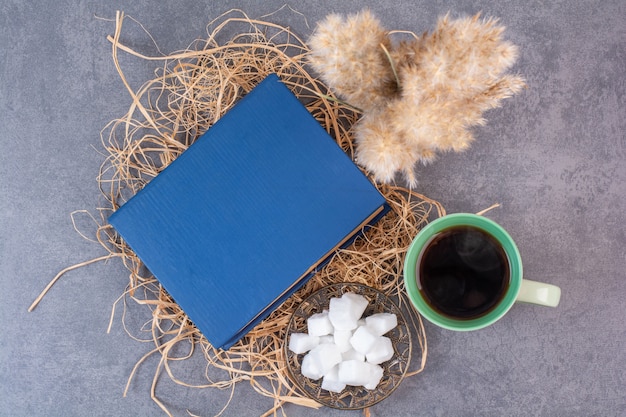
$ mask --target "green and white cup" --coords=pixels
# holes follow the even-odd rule
[[[414,239],[407,252],[404,264],[404,282],[409,299],[418,311],[429,321],[443,328],[458,331],[465,331],[476,330],[489,326],[505,315],[515,302],[531,303],[544,306],[555,307],[559,304],[561,292],[560,288],[554,285],[523,279],[523,269],[520,253],[513,239],[501,226],[489,219],[479,215],[464,213],[457,213],[444,216],[433,221],[423,228]],[[450,317],[437,311],[428,303],[419,287],[419,261],[423,252],[436,235],[451,228],[461,226],[468,226],[480,229],[493,237],[502,248],[507,255],[509,266],[510,279],[508,287],[504,295],[495,306],[482,316],[467,319]]]

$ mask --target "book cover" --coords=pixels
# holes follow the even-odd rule
[[[276,75],[270,75],[242,99],[190,147],[134,196],[109,217],[109,221],[213,346],[228,349],[307,281],[338,247],[347,245],[366,225],[374,223],[388,210],[385,199]]]

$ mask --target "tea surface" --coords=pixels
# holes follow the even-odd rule
[[[472,319],[485,315],[495,307],[504,296],[509,284],[510,275],[508,257],[499,243],[489,234],[477,228],[469,226],[457,226],[445,230],[434,236],[424,249],[418,261],[418,272],[417,284],[427,303],[439,313],[454,319]]]

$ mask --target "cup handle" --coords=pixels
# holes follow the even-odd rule
[[[557,286],[550,284],[524,279],[521,281],[521,287],[516,300],[518,302],[530,303],[550,307],[557,307],[559,303],[561,294],[561,289]]]

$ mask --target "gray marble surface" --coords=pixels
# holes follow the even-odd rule
[[[626,416],[626,275],[625,271],[626,147],[626,4],[622,0],[594,1],[398,1],[369,2],[371,9],[388,28],[421,32],[432,28],[438,16],[450,11],[454,17],[477,12],[498,17],[507,28],[506,36],[520,47],[520,58],[513,69],[527,77],[528,89],[487,114],[488,124],[475,130],[477,141],[463,154],[445,154],[432,164],[418,169],[418,191],[441,202],[449,212],[475,212],[497,202],[503,205],[488,215],[508,229],[520,247],[527,277],[561,286],[563,293],[560,307],[553,309],[517,304],[504,319],[485,330],[458,334],[426,324],[428,355],[425,371],[406,380],[389,399],[371,408],[372,416]],[[65,274],[33,313],[26,312],[31,302],[56,273],[67,266],[103,255],[99,245],[81,238],[74,230],[70,214],[78,209],[94,213],[100,198],[96,177],[103,158],[99,131],[129,108],[130,98],[116,72],[106,36],[113,33],[115,10],[122,10],[142,24],[164,53],[173,52],[204,36],[206,23],[235,6],[258,18],[284,6],[284,0],[262,2],[243,1],[40,1],[3,0],[0,4],[0,285],[2,328],[0,335],[0,416],[102,416],[163,415],[148,391],[159,360],[152,356],[139,367],[125,398],[121,395],[136,362],[153,347],[131,339],[122,328],[119,308],[107,335],[111,308],[127,284],[127,271],[118,262],[98,263]],[[230,397],[230,391],[186,389],[161,376],[157,394],[176,416],[217,414]],[[268,18],[307,38],[319,20],[331,12],[355,12],[365,4],[358,1],[289,2],[300,14],[284,9]],[[271,401],[256,394],[247,383],[240,383],[224,416],[256,416],[271,408]],[[130,84],[136,89],[152,76],[157,64],[122,55],[122,63]],[[122,40],[148,56],[159,53],[140,25],[128,21]],[[361,412],[320,411],[286,406],[288,416],[358,416]],[[176,367],[182,379],[204,365],[201,357]],[[92,231],[87,215],[76,216],[81,231]],[[138,327],[144,319],[141,308],[132,317]]]

